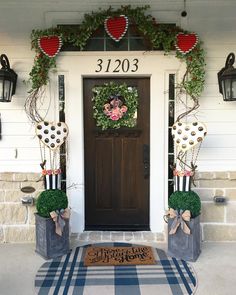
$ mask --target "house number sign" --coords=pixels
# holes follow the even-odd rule
[[[128,59],[126,58],[124,59],[114,59],[116,60],[108,59],[97,59],[97,65],[95,71],[97,73],[101,72],[112,73],[126,73],[130,71],[133,72],[137,72],[139,67],[139,60],[136,58],[132,59]]]

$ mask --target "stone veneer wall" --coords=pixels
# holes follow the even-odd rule
[[[202,237],[204,241],[236,241],[236,172],[202,172],[196,174],[196,187],[192,189],[200,195],[202,202],[201,227],[202,225]],[[23,206],[21,203],[21,197],[26,195],[19,190],[25,186],[33,186],[37,191],[32,194],[35,198],[43,189],[43,182],[39,173],[0,173],[0,243],[23,242],[31,242],[35,240],[35,231],[34,218],[35,206]],[[78,235],[78,238],[83,241],[88,241],[92,239],[99,240],[128,240],[155,241],[166,240],[162,234],[158,234],[147,232],[125,233],[120,232],[86,232]],[[223,205],[216,205],[213,200],[214,195],[223,196],[227,197],[227,203]]]
[[[31,196],[37,197],[39,193],[43,190],[43,182],[40,174],[36,173],[0,173],[0,243],[17,242],[31,242],[35,240],[35,225],[34,218],[35,206],[26,206],[22,205],[21,201],[21,197],[26,195],[25,193],[21,192],[20,188],[27,186],[32,186],[37,190]]]
[[[193,187],[192,190],[196,191],[201,198],[202,202],[201,227],[202,225],[202,237],[204,241],[236,241],[236,172],[202,172],[196,174],[196,188]],[[225,196],[227,201],[226,204],[218,205],[213,201],[213,196]]]

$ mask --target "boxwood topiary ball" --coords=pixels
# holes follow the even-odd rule
[[[191,214],[192,219],[193,218],[199,215],[200,215],[201,209],[201,201],[199,196],[193,191],[181,192],[183,191],[177,191],[173,193],[172,193],[169,199],[169,208],[173,208],[174,210],[178,210],[182,209],[183,211],[188,210],[190,210]]]
[[[68,207],[68,200],[66,195],[64,191],[60,190],[44,190],[39,196],[37,200],[36,205],[37,212],[40,216],[45,217],[50,217],[50,212],[57,210],[64,209]]]

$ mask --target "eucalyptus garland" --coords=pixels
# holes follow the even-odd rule
[[[135,113],[137,112],[138,102],[138,93],[136,88],[128,86],[124,83],[120,85],[110,82],[103,85],[94,87],[93,90],[94,95],[92,99],[93,103],[93,116],[96,121],[96,126],[102,128],[102,130],[110,129],[117,129],[121,127],[134,127],[136,124]]]
[[[199,41],[196,47],[191,52],[184,54],[175,49],[176,35],[182,32],[186,34],[189,33],[178,27],[165,24],[157,24],[156,20],[149,14],[145,12],[151,7],[147,6],[132,8],[129,6],[123,6],[115,11],[111,8],[104,10],[100,9],[99,11],[84,15],[84,19],[79,27],[60,27],[41,30],[33,30],[31,36],[31,44],[36,53],[33,67],[29,75],[32,85],[32,87],[30,91],[31,95],[28,100],[38,95],[38,89],[48,84],[49,78],[49,72],[51,69],[56,67],[56,57],[51,58],[43,54],[40,49],[38,43],[39,37],[56,35],[59,36],[64,44],[69,44],[77,47],[81,50],[83,50],[87,42],[93,33],[95,31],[104,24],[104,20],[108,17],[112,17],[121,15],[125,15],[129,19],[129,23],[136,25],[139,31],[148,41],[152,50],[158,50],[162,49],[165,53],[176,50],[176,56],[178,58],[186,63],[186,72],[182,81],[178,86],[180,92],[184,92],[190,96],[194,102],[193,110],[199,106],[198,99],[203,90],[204,84],[205,69],[204,52],[201,41]],[[27,105],[31,105],[30,101],[27,101],[26,108],[26,113],[30,113],[27,109]]]

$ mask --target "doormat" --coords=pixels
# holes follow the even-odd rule
[[[41,266],[36,275],[35,282],[35,290],[38,295],[60,294],[73,295],[77,294],[82,295],[92,295],[96,294],[109,295],[155,295],[159,294],[168,295],[186,295],[195,294],[197,287],[197,278],[192,266],[187,262],[167,256],[164,250],[156,248],[152,248],[153,254],[157,263],[153,265],[101,266],[92,266],[86,267],[84,264],[84,259],[87,248],[95,245],[88,245],[75,248],[72,252],[64,256],[46,262]],[[139,245],[135,245],[123,243],[103,243],[101,244],[95,244],[99,247],[142,247]]]
[[[94,246],[96,247],[88,247],[85,254],[84,263],[85,266],[90,266],[119,265],[145,265],[156,264],[155,259],[153,255],[152,248],[147,246],[125,247],[100,247]]]

